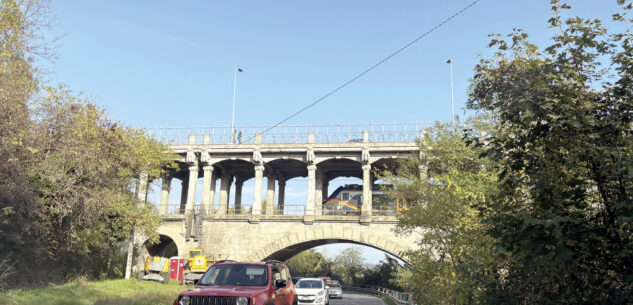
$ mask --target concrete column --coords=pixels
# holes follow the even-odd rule
[[[278,182],[279,186],[278,197],[278,212],[280,215],[284,215],[285,194],[285,192],[286,180],[279,180]]]
[[[203,167],[203,182],[202,199],[199,210],[200,214],[207,214],[208,208],[210,204],[209,198],[212,175],[214,169],[212,165],[207,165]]]
[[[261,196],[262,192],[263,176],[264,167],[261,163],[254,166],[255,172],[255,176],[254,197],[254,201],[252,207],[252,215],[261,215],[262,209],[262,203]]]
[[[139,200],[142,202],[146,202],[147,198],[147,194],[148,188],[147,189],[148,183],[148,176],[147,172],[142,172],[140,175],[137,191],[137,195]]]
[[[275,177],[271,175],[267,177],[267,190],[266,205],[266,209],[265,214],[268,215],[273,215],[274,213],[274,207],[275,185]]]
[[[235,211],[234,214],[241,214],[241,209],[242,193],[242,189],[244,181],[240,178],[236,178],[235,185],[235,202],[234,207]]]
[[[318,215],[322,215],[322,208],[323,194],[322,190],[323,186],[323,175],[321,171],[317,169],[315,177],[315,214]]]
[[[171,186],[172,177],[168,176],[162,177],[161,194],[160,203],[159,214],[164,215],[168,214],[169,212],[169,198]]]
[[[134,245],[137,238],[134,226],[132,226],[130,234],[132,236],[128,239],[127,252],[127,257],[125,274],[125,278],[128,279],[130,278],[132,272],[134,271],[133,260]],[[137,196],[140,201],[145,202],[147,198],[147,191],[148,175],[146,172],[142,172],[140,176],[136,191],[137,192]]]
[[[207,214],[216,213],[212,210],[214,210],[215,198],[216,187],[217,175],[217,171],[212,171],[212,173],[210,181],[209,194],[208,205],[206,206],[207,210]]]
[[[323,178],[322,195],[323,200],[327,200],[327,199],[329,195],[328,189],[329,187],[329,181],[325,175]]]
[[[308,171],[308,189],[307,191],[308,195],[305,212],[305,215],[315,215],[315,180],[316,170],[317,166],[313,164],[309,164],[307,167]]]
[[[181,182],[181,198],[180,205],[179,209],[178,214],[184,213],[186,205],[187,200],[188,188],[188,181],[187,179],[183,179]]]
[[[195,199],[196,189],[198,174],[198,168],[197,164],[196,164],[189,167],[189,177],[187,193],[186,207],[185,209],[186,213],[193,213],[195,206]]]
[[[363,174],[363,195],[362,201],[363,203],[361,209],[361,222],[370,222],[372,214],[372,188],[371,169],[371,165],[367,164],[362,166]]]
[[[226,215],[228,207],[229,198],[230,192],[230,188],[232,177],[230,174],[226,173],[222,173],[221,178],[221,183],[219,199],[219,205],[218,214],[222,215]]]

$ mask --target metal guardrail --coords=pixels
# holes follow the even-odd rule
[[[421,130],[430,127],[431,122],[411,122],[399,123],[388,123],[347,124],[319,125],[282,125],[272,128],[262,135],[262,143],[273,144],[308,143],[309,134],[314,133],[314,143],[336,143],[359,142],[363,141],[364,131],[368,132],[369,142],[411,142],[420,137]],[[208,137],[208,144],[255,144],[256,133],[261,133],[272,126],[236,126],[233,133],[230,126],[169,127],[145,128],[144,131],[157,140],[168,145],[180,145],[189,143],[189,136],[193,134],[195,138],[195,143],[200,144],[205,143],[205,136]]]
[[[376,286],[364,285],[343,285],[343,288],[352,290],[363,291],[377,294],[389,297],[393,301],[397,304],[408,305],[415,305],[416,301],[412,293],[405,293],[396,291],[381,287]]]
[[[275,209],[274,211],[275,215],[304,215],[305,213],[305,205],[289,205],[283,204],[283,209],[279,209],[279,207],[275,205]]]
[[[287,205],[286,203],[281,210],[277,205],[274,206],[273,215],[305,215],[306,204],[293,204]],[[325,208],[322,208],[321,215],[355,216],[360,215],[360,211],[329,210]],[[226,212],[227,215],[250,215],[252,212],[251,206],[246,206],[242,205],[241,208],[236,210],[234,205],[231,205]],[[169,204],[167,210],[168,215],[180,215],[185,214],[185,206],[180,204]],[[396,216],[397,212],[394,208],[390,209],[378,210],[374,209],[372,213],[373,216]],[[208,210],[208,215],[214,215],[219,214],[218,206],[213,206]],[[200,205],[198,204],[194,206],[194,214],[200,214]],[[262,212],[265,213],[265,207],[262,207]],[[160,206],[156,206],[156,210],[160,210]]]

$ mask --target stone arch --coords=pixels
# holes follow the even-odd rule
[[[240,158],[229,158],[225,159],[219,160],[214,159],[215,162],[211,163],[218,171],[218,177],[225,172],[233,175],[242,177],[245,181],[250,179],[254,177],[254,163],[250,159]]]
[[[262,153],[262,160],[264,164],[275,162],[279,160],[294,160],[302,163],[307,164],[305,158],[305,153],[301,155],[298,155],[290,153],[286,155],[276,154],[269,155],[266,153]]]
[[[327,181],[338,177],[354,177],[362,179],[362,164],[360,161],[346,158],[329,158],[318,163],[317,166],[323,173],[327,174]]]
[[[178,256],[179,249],[175,241],[170,237],[166,235],[159,234],[159,239],[158,243],[153,244],[149,244],[149,241],[147,240],[143,243],[144,249],[147,253],[147,255],[152,256],[170,257],[174,256]]]
[[[214,156],[209,158],[208,164],[211,165],[220,165],[224,162],[229,161],[242,161],[253,164],[254,165],[255,163],[253,162],[252,155],[243,155],[235,154],[237,155],[225,156]]]
[[[284,261],[301,252],[317,246],[335,243],[350,243],[368,246],[388,253],[407,263],[409,262],[405,254],[411,249],[404,246],[402,242],[395,238],[389,236],[389,232],[368,230],[356,230],[350,229],[344,230],[319,229],[308,231],[288,234],[268,244],[258,251],[249,257],[249,261],[262,261],[272,259]]]
[[[307,165],[303,160],[299,160],[294,158],[281,158],[277,159],[271,160],[265,163],[266,169],[272,171],[283,179],[288,180],[299,177],[307,177],[308,174]]]
[[[315,163],[317,166],[324,162],[326,162],[332,160],[339,160],[352,161],[357,163],[361,163],[360,156],[356,157],[357,156],[334,156],[328,157],[318,156],[316,157],[316,161]]]

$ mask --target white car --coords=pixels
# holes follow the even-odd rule
[[[295,288],[296,293],[298,301],[298,304],[305,304],[324,305],[329,304],[329,297],[328,292],[326,288],[325,282],[321,279],[317,278],[302,278],[296,283]]]

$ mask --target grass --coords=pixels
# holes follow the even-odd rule
[[[0,303],[10,305],[36,304],[41,305],[172,305],[174,300],[180,292],[190,287],[176,282],[171,282],[167,285],[152,281],[122,280],[109,280],[96,282],[78,281],[63,285],[31,290],[10,290],[0,293]]]

